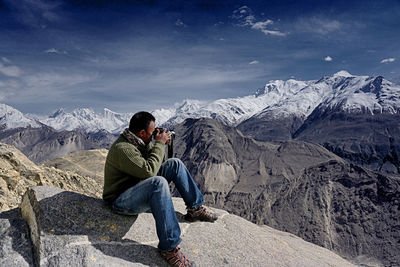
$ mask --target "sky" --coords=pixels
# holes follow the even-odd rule
[[[252,94],[271,80],[282,79],[313,80],[345,70],[355,75],[381,75],[389,80],[400,83],[400,0],[329,1],[273,0],[258,1],[180,0],[168,1],[144,0],[0,0],[0,101],[25,113],[48,115],[61,107],[67,110],[89,107],[100,113],[105,108],[121,113],[169,107],[186,99],[210,101],[222,98],[238,97]]]

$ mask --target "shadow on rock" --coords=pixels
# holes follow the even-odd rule
[[[104,264],[110,261],[109,256],[120,259],[118,263],[112,260],[113,265],[127,263],[126,261],[133,263],[140,263],[151,266],[155,265],[159,266],[164,264],[163,259],[159,256],[157,248],[143,243],[154,243],[154,236],[149,236],[145,231],[138,231],[142,226],[135,224],[139,216],[125,216],[114,213],[99,199],[68,191],[63,191],[50,197],[39,199],[39,205],[40,210],[39,221],[41,232],[41,245],[47,247],[43,250],[49,255],[40,255],[40,262],[44,263],[43,257],[48,264],[60,264],[61,260],[70,256],[81,260],[76,264],[94,264]],[[51,256],[55,253],[50,253],[46,250],[53,248],[67,247],[70,252],[66,250],[56,257]],[[148,221],[146,227],[151,227],[155,228],[154,221]],[[82,258],[86,258],[86,262],[82,262]]]
[[[2,212],[0,214],[0,266],[34,266],[33,263],[32,244],[29,236],[29,232],[27,224],[21,217],[18,209],[16,208],[11,210]]]

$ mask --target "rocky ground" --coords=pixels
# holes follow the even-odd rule
[[[32,266],[32,262],[39,266],[168,266],[156,249],[158,241],[152,214],[141,214],[137,216],[124,216],[115,214],[106,208],[100,199],[48,186],[32,187],[24,196],[21,206],[22,216],[29,226],[29,230],[13,210],[0,213],[0,233],[2,237],[0,241],[1,266]],[[182,233],[181,249],[187,257],[196,262],[196,266],[291,266],[339,267],[355,266],[328,250],[305,241],[293,235],[264,226],[260,227],[242,218],[217,209],[212,209],[220,218],[214,223],[201,222],[189,223],[184,220],[185,206],[182,199],[174,198],[174,204]]]

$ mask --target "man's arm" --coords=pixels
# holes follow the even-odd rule
[[[139,150],[137,149],[132,149],[132,147],[123,147],[121,153],[119,161],[119,168],[124,172],[130,175],[141,179],[145,179],[156,175],[163,161],[165,152],[165,144],[160,141],[156,141],[154,145],[151,150],[149,157],[147,159],[143,158]]]

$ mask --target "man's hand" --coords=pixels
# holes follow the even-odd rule
[[[163,142],[164,144],[168,144],[170,142],[171,138],[171,133],[169,132],[165,132],[167,131],[165,127],[160,135],[159,131],[160,132],[158,129],[154,130],[158,132],[157,133],[154,138],[154,140]]]

